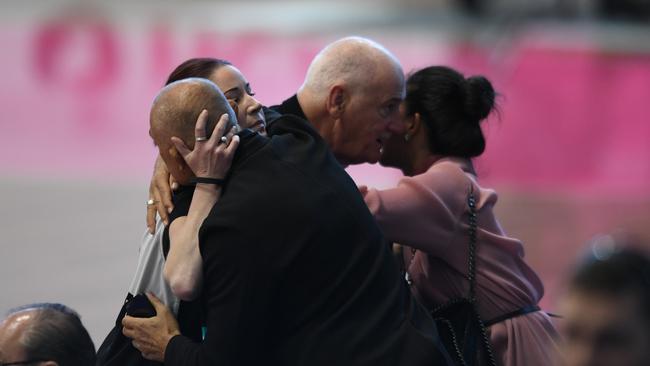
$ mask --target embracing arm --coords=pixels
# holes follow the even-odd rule
[[[194,299],[198,294],[202,280],[202,260],[199,248],[198,232],[203,222],[221,195],[221,186],[214,184],[197,183],[187,216],[180,217],[173,221],[169,229],[170,247],[164,270],[164,276],[176,296],[185,301]],[[197,177],[219,179],[223,179],[228,171],[239,142],[238,136],[234,136],[227,145],[220,142],[228,123],[227,115],[223,115],[217,124],[210,138],[206,141],[197,141],[194,151],[190,151],[180,139],[174,137],[172,140],[178,150]],[[207,118],[207,112],[203,111],[200,115],[196,125],[196,137],[205,136],[205,125]]]
[[[174,294],[182,300],[187,301],[195,299],[201,286],[202,280],[202,260],[199,249],[198,232],[203,222],[213,206],[219,199],[221,192],[221,188],[206,184],[197,184],[193,194],[191,205],[187,216],[180,217],[173,221],[169,228],[170,250],[165,264],[164,275]]]
[[[149,191],[149,196],[153,203],[147,205],[147,213],[146,222],[150,233],[154,234],[156,226],[156,211],[164,224],[168,225],[169,215],[173,208],[172,197],[171,191],[177,187],[177,184],[169,172],[165,163],[159,154],[154,165],[154,170],[150,184]]]
[[[432,253],[438,250],[448,243],[457,223],[458,210],[463,208],[456,204],[456,193],[447,189],[448,182],[435,180],[445,177],[425,176],[409,177],[402,179],[397,187],[385,190],[363,189],[361,191],[367,205],[388,240]],[[459,203],[463,205],[462,191]]]

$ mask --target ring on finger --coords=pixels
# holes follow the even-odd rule
[[[201,136],[203,137],[196,137],[196,141],[199,142],[206,141],[208,138],[205,136]]]
[[[226,136],[222,136],[220,139],[220,143],[224,143],[224,144],[228,142],[228,138]]]
[[[147,206],[152,206],[156,204],[156,201],[154,199],[150,199],[146,202]]]

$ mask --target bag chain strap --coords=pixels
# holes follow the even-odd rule
[[[469,300],[475,308],[476,314],[478,315],[478,303],[476,297],[476,257],[477,235],[477,223],[476,202],[472,185],[470,185],[470,191],[468,197],[468,204],[470,212],[469,217],[469,250],[468,261],[469,292]],[[491,365],[497,366],[492,350],[491,345],[487,336],[486,329],[483,321],[479,315],[477,316],[480,327],[481,334],[485,349]]]

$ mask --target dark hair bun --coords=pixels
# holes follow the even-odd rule
[[[494,108],[495,102],[495,92],[490,82],[484,76],[473,76],[466,79],[467,93],[465,104],[465,108],[468,115],[472,120],[480,121],[486,118]]]

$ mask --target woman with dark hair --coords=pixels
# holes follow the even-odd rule
[[[205,78],[216,84],[230,103],[236,114],[239,127],[248,128],[266,136],[266,119],[265,112],[271,113],[260,104],[255,97],[250,84],[241,72],[228,61],[214,58],[192,58],[182,63],[173,70],[164,85],[187,78]],[[159,155],[155,163],[153,176],[150,186],[150,199],[147,205],[147,225],[151,234],[156,232],[156,212],[161,213],[163,222],[167,224],[169,219],[166,207],[171,207],[171,185],[161,185],[155,183],[166,182],[170,180],[169,172]],[[174,189],[177,184],[173,183]]]
[[[485,140],[479,123],[495,108],[495,93],[490,82],[482,76],[466,78],[452,68],[435,66],[417,71],[407,79],[406,99],[402,107],[404,118],[404,134],[392,136],[384,145],[381,165],[399,168],[405,175],[396,188],[381,191],[361,188],[368,206],[388,239],[404,245],[403,256],[406,277],[415,295],[426,306],[432,309],[453,299],[467,296],[469,286],[470,237],[475,237],[475,292],[479,314],[487,327],[486,332],[498,365],[555,365],[557,355],[556,332],[548,316],[536,306],[543,294],[543,283],[524,260],[522,242],[506,235],[500,226],[493,211],[497,196],[495,192],[479,185],[471,159],[482,154],[485,148]],[[476,215],[476,224],[470,224],[473,211]]]
[[[204,78],[209,80],[216,84],[230,103],[237,115],[238,122],[242,128],[249,128],[260,133],[265,134],[266,123],[264,114],[262,110],[262,105],[254,98],[254,94],[249,83],[240,71],[228,61],[220,59],[210,58],[193,58],[184,62],[174,69],[167,80],[166,85],[179,80],[192,77]]]

